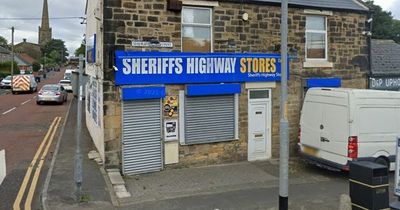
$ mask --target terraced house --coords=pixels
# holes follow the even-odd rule
[[[86,33],[87,54],[86,72],[90,77],[86,93],[86,122],[94,142],[102,157],[106,167],[119,167],[123,174],[129,175],[157,171],[169,168],[274,158],[278,157],[279,136],[280,72],[280,0],[222,0],[218,1],[178,0],[93,0],[86,3],[87,26]],[[369,49],[367,33],[369,9],[357,0],[289,0],[289,49],[290,61],[288,114],[290,123],[291,152],[295,152],[302,99],[308,88],[318,86],[360,88],[367,88],[367,80]]]

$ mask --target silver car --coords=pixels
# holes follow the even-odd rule
[[[11,76],[9,76],[5,77],[2,81],[1,79],[0,85],[0,88],[11,88]]]
[[[46,84],[48,85],[44,85],[39,92],[37,98],[36,103],[40,105],[46,102],[55,102],[59,104],[62,104],[67,101],[67,94],[68,94],[64,88],[60,85],[56,84]]]

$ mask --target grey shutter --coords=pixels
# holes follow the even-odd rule
[[[123,146],[123,170],[124,174],[129,175],[158,171],[162,170],[162,156],[161,133],[161,104],[159,99],[154,100],[146,100],[124,101],[123,104],[123,130],[122,134]]]
[[[234,95],[221,95],[217,96],[211,96],[189,97],[185,97],[185,144],[194,144],[209,143],[223,141],[233,140],[235,136],[235,99]]]

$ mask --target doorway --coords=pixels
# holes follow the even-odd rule
[[[248,161],[264,160],[271,158],[271,89],[249,89],[248,92]]]

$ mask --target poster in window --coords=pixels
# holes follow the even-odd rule
[[[92,80],[91,85],[92,89],[91,87],[91,108],[92,118],[97,126],[98,124],[99,126],[98,119],[98,85],[96,80]]]
[[[91,108],[90,104],[91,96],[90,91],[91,93],[91,82],[89,81],[86,86],[86,104],[87,102],[86,107],[89,114],[90,114]]]
[[[164,121],[164,140],[167,141],[171,141],[178,140],[178,120],[176,119],[169,119]]]
[[[96,34],[90,36],[86,42],[86,59],[87,63],[95,63],[96,53]]]
[[[166,96],[166,98],[164,100],[164,116],[172,118],[173,117],[177,117],[178,115],[178,96]]]

